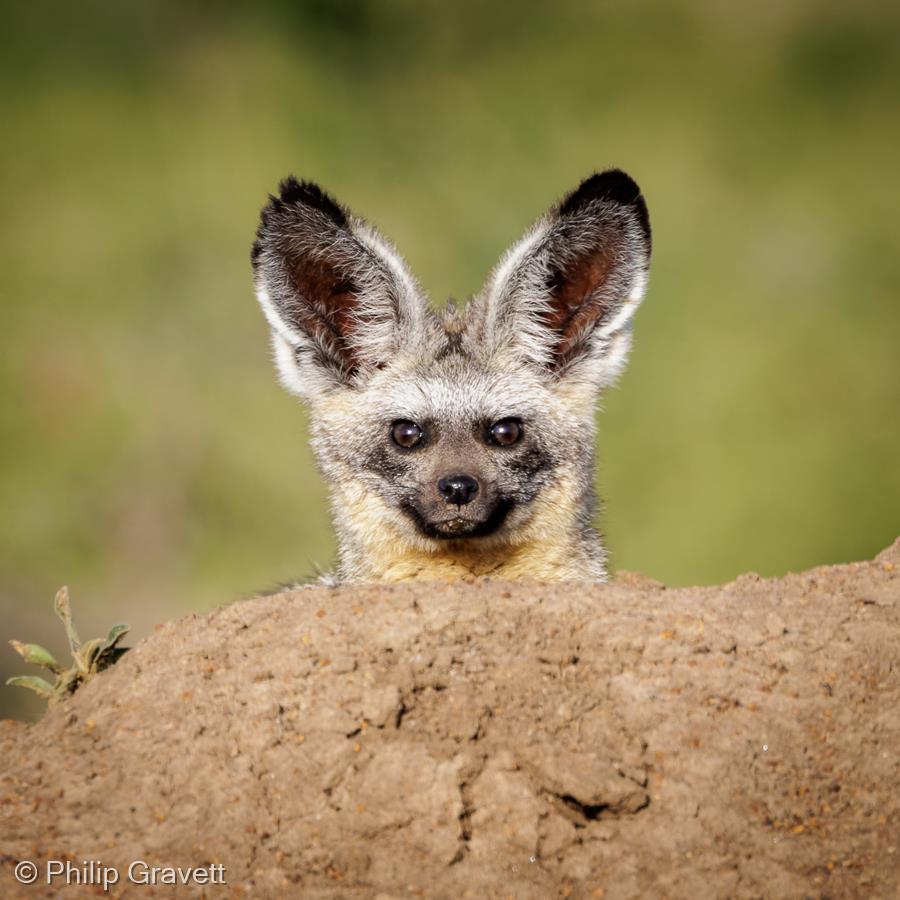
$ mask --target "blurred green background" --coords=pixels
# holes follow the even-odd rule
[[[264,197],[288,171],[317,180],[394,239],[437,303],[476,292],[494,260],[549,204],[596,168],[621,165],[643,185],[655,230],[649,297],[638,315],[632,364],[602,414],[598,477],[607,508],[602,521],[616,568],[637,569],[672,584],[717,582],[749,569],[772,575],[824,563],[871,557],[900,533],[900,14],[893,4],[663,2],[482,4],[350,0],[246,5],[190,2],[36,2],[6,5],[0,45],[2,140],[0,431],[0,637],[38,640],[61,652],[62,632],[50,611],[54,590],[67,582],[83,634],[128,619],[139,638],[166,618],[205,609],[329,565],[333,551],[324,490],[307,449],[305,412],[274,382],[263,319],[251,294],[248,250]],[[1,688],[0,713],[33,716],[40,707],[17,689]],[[3,644],[0,676],[25,669]]]

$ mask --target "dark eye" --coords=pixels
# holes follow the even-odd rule
[[[390,434],[393,441],[396,445],[405,449],[409,449],[419,444],[423,436],[423,430],[416,424],[410,421],[404,420],[395,422],[392,426]]]
[[[523,429],[521,423],[515,419],[503,419],[492,425],[490,431],[490,438],[493,443],[503,446],[509,446],[514,444],[520,440]]]

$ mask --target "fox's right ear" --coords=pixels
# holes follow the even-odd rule
[[[280,184],[278,197],[272,195],[264,209],[251,256],[256,294],[272,330],[277,365],[284,386],[307,400],[335,388],[360,385],[371,372],[387,363],[400,347],[414,346],[424,327],[426,305],[412,276],[393,248],[370,227],[340,206],[316,185],[289,177]]]

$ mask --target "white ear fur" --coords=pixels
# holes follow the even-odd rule
[[[298,330],[291,328],[288,322],[279,312],[272,301],[265,286],[258,281],[256,296],[271,330],[271,343],[276,370],[281,384],[287,391],[305,399],[327,390],[331,383],[330,379],[325,379],[317,368],[312,368],[304,374],[299,365],[296,356],[297,349],[309,343],[308,339]]]
[[[528,233],[508,249],[488,278],[487,285],[477,303],[483,306],[482,332],[481,339],[497,353],[503,354],[513,350],[539,369],[550,366],[550,350],[545,329],[540,324],[541,316],[548,311],[545,283],[549,274],[545,256],[541,251],[550,227],[549,219],[545,217],[537,222]],[[507,301],[514,294],[518,295],[515,304]]]
[[[633,317],[645,294],[648,281],[646,270],[636,273],[632,289],[617,313],[608,324],[597,329],[589,350],[581,364],[573,366],[570,377],[581,377],[588,387],[594,387],[598,392],[614,385],[626,367],[632,345],[633,331]]]
[[[598,328],[596,333],[599,338],[607,338],[615,335],[631,322],[638,307],[644,298],[648,282],[648,273],[646,268],[638,268],[633,272],[631,289],[618,311],[610,318],[609,322]]]
[[[330,378],[322,367],[314,363],[305,365],[301,362],[302,351],[290,343],[279,333],[273,329],[271,333],[271,342],[275,366],[282,386],[289,392],[307,401],[311,400],[326,393],[337,385],[334,379]]]

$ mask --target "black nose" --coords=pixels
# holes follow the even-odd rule
[[[461,506],[469,503],[475,496],[479,489],[479,483],[475,478],[464,474],[457,474],[443,477],[438,482],[438,489],[446,502]]]

